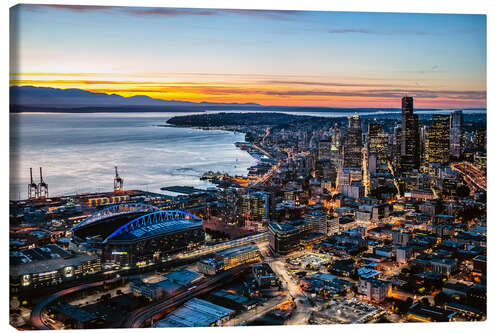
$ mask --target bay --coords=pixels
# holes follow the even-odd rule
[[[78,193],[113,190],[114,166],[118,167],[119,174],[124,180],[124,189],[137,189],[161,193],[160,187],[176,185],[184,185],[205,188],[214,185],[199,179],[203,173],[210,170],[225,172],[234,175],[246,175],[248,167],[257,163],[250,155],[234,146],[234,142],[244,141],[244,134],[225,131],[207,131],[189,128],[161,127],[171,117],[182,113],[171,113],[69,114],[55,114],[23,113],[10,115],[10,200],[26,199],[29,180],[29,167],[33,168],[34,182],[39,183],[39,167],[43,167],[43,179],[48,184],[50,196],[66,195]]]

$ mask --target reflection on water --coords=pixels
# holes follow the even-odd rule
[[[244,140],[244,134],[221,131],[206,131],[184,128],[158,127],[174,114],[164,113],[156,114],[16,114],[10,115],[11,132],[10,153],[10,199],[26,198],[30,167],[34,168],[35,182],[38,182],[38,167],[42,166],[44,170],[44,180],[48,183],[51,196],[94,191],[108,191],[113,189],[114,165],[118,166],[120,175],[125,181],[125,189],[139,189],[160,192],[161,187],[171,185],[187,185],[205,188],[211,184],[198,179],[203,173],[209,170],[228,172],[234,174],[246,174],[247,168],[255,163],[254,159],[246,153],[236,148],[233,143]]]

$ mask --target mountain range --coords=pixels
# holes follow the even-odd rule
[[[10,86],[10,103],[11,107],[38,107],[71,108],[94,107],[140,107],[144,106],[151,107],[188,107],[233,106],[237,107],[246,106],[259,106],[259,104],[251,103],[213,103],[205,102],[197,103],[184,101],[156,99],[143,95],[139,95],[128,97],[124,97],[116,94],[96,93],[78,89],[61,89],[45,87],[23,86]]]

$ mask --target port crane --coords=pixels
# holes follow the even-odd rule
[[[39,195],[39,189],[37,184],[33,181],[32,168],[30,168],[30,182],[28,185],[28,199],[30,200],[37,199]]]
[[[44,199],[49,197],[48,184],[44,182],[42,172],[42,167],[40,167],[40,182],[38,185],[38,195],[39,199]]]
[[[118,173],[117,166],[115,166],[115,171],[114,188],[114,192],[117,193],[121,193],[124,191],[123,188],[123,184],[124,180],[120,177]]]

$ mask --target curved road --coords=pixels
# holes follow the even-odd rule
[[[100,281],[88,284],[81,285],[66,289],[60,291],[53,294],[47,298],[36,305],[33,309],[30,316],[30,320],[33,326],[41,330],[50,330],[54,328],[48,325],[43,321],[42,316],[42,312],[44,308],[59,298],[70,294],[79,291],[100,286],[105,284],[115,282],[119,280],[116,278],[111,280]]]

